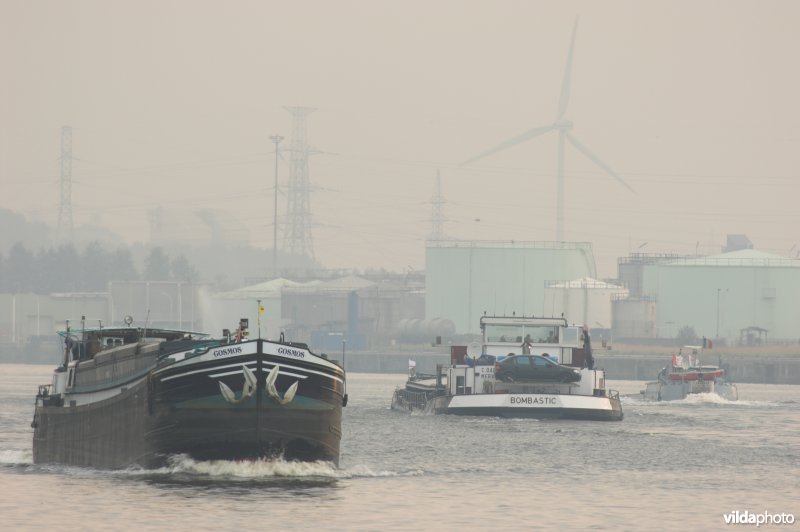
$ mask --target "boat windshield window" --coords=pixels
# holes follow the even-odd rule
[[[530,335],[533,343],[559,344],[559,327],[556,325],[542,325],[540,326],[529,326],[525,328],[525,333]]]
[[[492,343],[506,343],[521,344],[524,338],[523,327],[521,326],[507,325],[486,325],[486,341]]]
[[[559,325],[486,325],[485,335],[487,343],[508,343],[520,345],[525,337],[529,334],[533,344],[559,344]]]

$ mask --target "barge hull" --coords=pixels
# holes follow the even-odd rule
[[[622,419],[622,411],[617,410],[569,409],[563,408],[541,409],[501,408],[446,408],[439,413],[454,415],[483,416],[490,416],[504,418],[556,419],[607,421],[617,421]]]
[[[146,377],[119,387],[117,393],[104,400],[70,406],[68,394],[66,406],[59,405],[57,396],[48,398],[37,405],[34,416],[33,463],[54,463],[106,469],[118,469],[134,466],[151,468],[166,465],[170,456],[180,454],[199,460],[232,460],[282,457],[289,460],[338,462],[343,392],[343,382],[337,374],[328,375],[317,367],[295,364],[295,369],[281,373],[274,383],[279,392],[278,399],[267,393],[267,369],[276,366],[276,360],[267,354],[227,359],[222,376],[218,365],[186,366],[171,373],[154,369]],[[258,384],[250,397],[242,398],[244,380],[243,365],[252,365]],[[227,400],[220,391],[220,382],[225,382],[242,402],[234,404]],[[296,394],[285,404],[279,403],[294,382],[299,382]]]
[[[624,419],[619,397],[596,397],[529,394],[522,395],[502,394],[474,394],[476,395],[442,396],[433,398],[427,406],[426,410],[438,414],[486,416],[509,418],[558,419],[617,421]]]

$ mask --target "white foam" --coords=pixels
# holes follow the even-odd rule
[[[0,464],[21,465],[28,465],[33,463],[32,450],[0,450]]]
[[[634,405],[649,404],[653,402],[645,400],[641,394],[635,394],[633,395],[621,395],[620,400],[621,404],[626,405]]]
[[[336,466],[330,462],[321,461],[309,462],[298,462],[279,459],[235,460],[222,460],[198,461],[184,455],[177,455],[171,457],[169,466],[150,472],[179,473],[185,473],[218,477],[250,478],[269,477],[336,477]]]
[[[689,394],[683,399],[657,401],[644,399],[641,394],[633,394],[620,397],[622,404],[632,406],[643,406],[664,407],[677,404],[712,404],[736,406],[761,406],[776,407],[781,405],[781,403],[765,401],[729,400],[715,393],[696,393]]]
[[[358,464],[346,469],[339,470],[340,475],[339,478],[360,478],[383,477],[415,476],[419,476],[425,473],[421,470],[414,470],[401,473],[390,471],[374,471],[368,466],[362,464]]]
[[[779,404],[774,402],[762,401],[730,400],[726,399],[715,393],[699,393],[695,394],[689,394],[686,398],[681,400],[671,401],[672,403],[683,404],[712,404],[736,406],[779,406]]]
[[[133,476],[160,474],[185,474],[218,478],[239,478],[246,479],[269,478],[330,478],[334,479],[369,478],[423,475],[424,471],[416,470],[400,472],[384,470],[374,470],[366,465],[358,464],[342,469],[338,468],[331,462],[324,461],[302,462],[285,460],[281,458],[273,459],[243,460],[238,461],[224,460],[202,461],[193,459],[185,455],[176,455],[171,457],[168,466],[156,469],[146,469],[134,467],[114,473]],[[33,450],[0,450],[0,464],[17,465],[33,465]],[[60,471],[91,472],[95,469],[56,464],[44,464],[39,467]]]
[[[675,401],[675,403],[696,404],[731,404],[733,401],[729,401],[714,393],[693,393],[695,394],[690,394],[684,399]]]
[[[280,458],[274,459],[240,460],[236,461],[226,460],[217,460],[205,461],[195,460],[185,455],[176,455],[171,457],[168,466],[157,469],[146,470],[137,468],[126,470],[125,474],[135,475],[170,474],[186,474],[218,478],[238,478],[247,479],[270,478],[328,478],[339,479],[363,477],[381,477],[400,476],[400,473],[389,471],[375,471],[364,465],[356,465],[348,469],[339,469],[331,462],[323,461],[305,462],[291,461]],[[415,475],[419,472],[408,472],[401,475]]]

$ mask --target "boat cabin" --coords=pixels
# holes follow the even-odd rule
[[[564,318],[500,317],[482,316],[480,322],[483,338],[483,354],[495,357],[499,361],[510,355],[528,354],[544,356],[560,364],[578,367],[583,367],[585,360],[584,347],[585,337],[582,328],[578,326],[570,326]]]
[[[582,327],[571,325],[563,318],[509,317],[483,316],[480,321],[483,338],[480,357],[474,354],[470,357],[466,348],[451,350],[451,366],[437,368],[439,386],[443,386],[449,395],[461,395],[503,393],[528,393],[539,392],[592,395],[605,388],[605,375],[604,370],[594,370],[589,339]],[[535,383],[509,382],[499,382],[496,373],[498,364],[513,357],[520,361],[550,359],[545,363],[570,367],[581,376],[574,382],[564,382],[560,381],[546,382],[534,379]]]

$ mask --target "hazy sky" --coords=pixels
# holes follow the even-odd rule
[[[249,227],[253,245],[271,247],[273,208],[272,134],[290,135],[291,117],[283,105],[317,106],[307,123],[309,142],[324,152],[310,161],[316,258],[328,267],[424,268],[424,240],[431,230],[431,202],[437,170],[441,170],[447,234],[460,239],[554,240],[557,135],[545,135],[461,169],[458,163],[528,129],[554,122],[574,18],[579,15],[568,118],[575,123],[573,133],[637,191],[633,195],[569,145],[566,152],[566,239],[593,242],[600,277],[614,276],[617,258],[631,252],[718,253],[727,233],[746,233],[758,249],[792,257],[800,251],[800,68],[800,2],[792,1],[337,1],[58,1],[0,0],[0,205],[52,223],[58,217],[60,126],[73,126],[73,211],[76,224],[100,221],[132,242],[148,237],[147,209],[160,205],[165,209],[214,208],[227,210]],[[285,183],[289,164],[281,163],[281,181]]]

